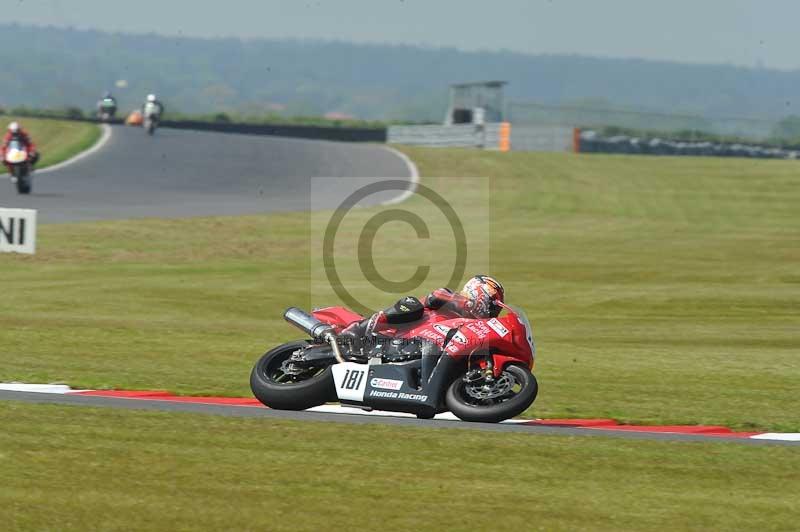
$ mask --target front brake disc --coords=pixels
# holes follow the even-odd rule
[[[506,395],[513,388],[515,381],[511,376],[504,372],[498,379],[490,383],[483,381],[483,385],[475,382],[470,382],[465,385],[465,391],[471,397],[478,400],[495,399]]]

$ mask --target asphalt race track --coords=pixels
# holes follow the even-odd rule
[[[0,180],[0,207],[37,209],[40,224],[89,220],[255,214],[278,211],[298,211],[312,208],[335,208],[349,194],[360,187],[385,178],[412,179],[409,167],[399,155],[380,145],[332,142],[166,129],[159,129],[153,137],[147,136],[141,128],[114,126],[109,141],[93,154],[62,168],[34,172],[33,193],[30,197],[19,196],[7,179]],[[376,194],[364,203],[379,203],[400,195],[400,191]],[[325,198],[324,203],[311,205],[312,199]]]

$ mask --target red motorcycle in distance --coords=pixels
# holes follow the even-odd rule
[[[9,169],[11,182],[15,184],[19,194],[30,194],[32,187],[32,177],[31,179],[32,166],[30,158],[30,154],[24,144],[18,140],[11,140],[9,143],[5,153],[4,162]]]
[[[337,336],[349,325],[364,318],[344,307],[331,307],[315,310],[312,315],[293,307],[283,313],[286,320],[308,334],[311,339],[288,343],[274,348],[262,356],[251,372],[250,385],[256,398],[271,409],[302,410],[334,401],[364,409],[412,413],[425,420],[448,410],[464,421],[495,423],[517,416],[530,407],[538,394],[538,383],[532,372],[535,359],[535,348],[530,321],[523,310],[501,303],[505,313],[497,318],[479,319],[455,317],[444,308],[436,311],[425,309],[422,319],[381,331],[368,345],[357,350]]]

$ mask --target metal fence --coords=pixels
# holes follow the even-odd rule
[[[574,128],[559,126],[514,125],[507,123],[488,123],[483,126],[477,126],[473,124],[406,126],[392,126],[388,128],[387,141],[391,143],[435,147],[471,147],[505,151],[511,150],[520,151],[542,151],[555,152],[574,151]]]
[[[389,126],[387,133],[387,142],[394,144],[419,145],[434,147],[484,147],[488,149],[499,148],[501,123],[488,123],[483,126],[477,126],[473,124],[438,125],[402,126]]]

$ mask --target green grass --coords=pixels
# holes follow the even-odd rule
[[[41,158],[36,167],[41,168],[53,165],[68,159],[95,144],[101,135],[101,130],[97,125],[88,123],[35,118],[19,118],[11,116],[4,116],[2,122],[4,132],[7,124],[13,121],[19,121],[29,133],[41,154]],[[0,173],[6,172],[5,166],[0,165]]]
[[[745,446],[737,444],[632,441],[601,437],[577,438],[469,431],[282,421],[0,402],[0,463],[3,473],[0,510],[4,530],[370,530],[792,530],[797,526],[800,457],[794,448]]]
[[[466,150],[407,149],[425,176],[485,176],[491,178],[491,197],[477,193],[467,179],[426,177],[424,181],[458,204],[476,207],[489,203],[491,217],[490,270],[506,284],[509,300],[526,308],[533,320],[539,351],[537,372],[541,394],[528,416],[612,417],[631,422],[724,424],[738,428],[800,431],[797,391],[800,387],[800,167],[797,162],[557,154],[491,153]],[[266,348],[299,335],[279,317],[286,305],[310,306],[309,230],[317,223],[305,213],[247,217],[69,224],[41,227],[36,257],[1,256],[0,379],[39,382],[60,381],[83,387],[162,388],[184,393],[248,395],[248,373],[253,362]],[[415,252],[425,247],[399,225],[385,229],[389,247],[381,247],[379,271],[396,280],[408,275],[408,252],[397,243],[410,241]],[[373,305],[387,304],[386,296],[363,283],[355,290]],[[424,212],[429,206],[417,197],[403,207]],[[375,212],[367,209],[354,215],[353,228]],[[355,264],[343,264],[342,271],[353,272]],[[314,303],[325,300],[314,290]]]

